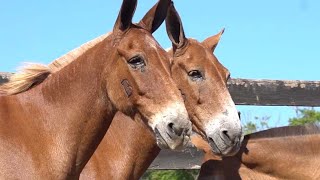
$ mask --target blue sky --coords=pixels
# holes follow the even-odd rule
[[[227,28],[215,53],[221,62],[231,71],[232,77],[236,78],[306,80],[320,80],[319,66],[320,62],[320,1],[314,0],[280,0],[256,1],[252,0],[240,1],[226,1],[204,0],[195,1],[175,0],[175,5],[181,16],[187,37],[191,37],[201,40],[216,33],[222,28]],[[9,1],[0,0],[0,72],[7,71],[14,72],[22,62],[34,62],[47,63],[80,45],[112,29],[115,20],[122,1],[109,1],[105,0],[87,1],[82,0],[76,1],[66,1],[58,0],[45,2],[38,0],[19,1],[15,0]],[[271,116],[271,124],[284,125],[289,117],[295,116],[294,107],[264,107],[240,106],[241,114],[248,114],[244,118],[248,119],[255,116]],[[157,0],[139,0],[134,21],[138,21]],[[164,48],[171,47],[167,36],[163,25],[155,34],[156,38]]]

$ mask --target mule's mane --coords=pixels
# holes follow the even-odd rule
[[[21,68],[21,70],[10,77],[8,82],[0,86],[0,94],[9,95],[13,94],[17,94],[28,90],[35,85],[39,84],[45,80],[49,75],[54,73],[60,70],[75,60],[88,50],[90,49],[107,37],[112,33],[107,33],[96,38],[90,41],[85,43],[79,47],[74,49],[66,54],[56,59],[48,65],[36,64],[27,64]]]
[[[266,138],[286,137],[293,136],[299,136],[316,134],[320,134],[320,123],[314,123],[316,124],[311,124],[300,126],[288,126],[276,128],[274,128],[258,132],[247,135],[247,138],[253,139]]]

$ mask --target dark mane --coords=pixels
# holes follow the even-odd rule
[[[316,124],[311,124],[299,126],[287,126],[275,128],[270,129],[254,133],[246,135],[245,138],[253,139],[264,138],[272,138],[281,137],[298,136],[305,135],[320,134],[320,123],[314,123]]]

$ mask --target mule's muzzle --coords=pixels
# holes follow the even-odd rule
[[[185,134],[190,130],[187,128],[180,127],[171,122],[171,124],[170,122],[167,126],[168,130],[168,132],[167,132],[170,137],[178,136],[176,137],[178,137],[182,135],[182,133],[186,133]]]
[[[188,123],[184,125],[174,122],[171,122],[167,123],[163,123],[163,125],[159,124],[155,129],[155,133],[158,146],[162,149],[180,150],[184,148],[188,143],[190,139],[191,131],[191,122],[190,124]]]
[[[242,141],[243,138],[242,133],[235,133],[224,128],[222,128],[219,133],[211,134],[208,135],[208,141],[214,153],[220,156],[231,156],[236,154],[240,149],[240,148]]]
[[[236,143],[240,141],[240,138],[238,134],[234,133],[232,133],[228,130],[223,128],[220,132],[220,136],[224,143],[227,145],[231,146]]]
[[[190,139],[191,131],[192,127],[191,126],[191,122],[189,118],[185,107],[183,103],[177,102],[179,103],[175,103],[169,104],[163,109],[159,111],[151,118],[149,126],[154,130],[158,146],[163,149],[179,150],[185,147],[188,143]]]

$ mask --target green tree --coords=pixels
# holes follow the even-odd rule
[[[259,131],[263,130],[268,129],[270,128],[268,124],[268,120],[270,119],[270,116],[256,117],[258,116],[254,117],[254,120],[247,120],[245,124],[243,124],[243,133],[246,134],[250,134]]]
[[[289,121],[289,125],[294,126],[300,125],[304,125],[309,123],[313,123],[320,122],[320,112],[317,111],[313,109],[306,109],[308,108],[300,109],[299,108],[296,110],[297,116],[296,118],[290,118]]]
[[[141,179],[144,180],[192,180],[196,179],[197,173],[198,175],[199,170],[148,170],[143,176]]]
[[[257,131],[257,126],[254,122],[251,121],[247,122],[247,123],[243,125],[243,133],[245,134],[249,134],[253,133]]]

